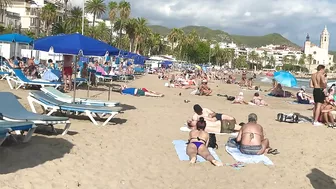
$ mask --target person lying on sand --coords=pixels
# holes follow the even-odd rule
[[[266,153],[267,153],[275,155],[279,153],[277,149],[272,149],[270,146],[269,141],[268,139],[264,137],[264,134],[263,129],[261,125],[257,124],[257,115],[253,113],[252,113],[248,115],[248,123],[244,124],[243,125],[237,137],[236,142],[241,144],[240,145],[240,150],[243,154],[254,155],[260,155]]]
[[[268,106],[268,104],[261,98],[259,93],[257,91],[254,95],[253,99],[250,101],[254,104],[260,106]]]
[[[190,163],[192,164],[196,163],[197,157],[197,155],[199,155],[216,166],[222,166],[224,165],[220,162],[214,159],[214,158],[210,153],[207,147],[208,147],[209,139],[209,134],[205,131],[204,131],[206,127],[206,122],[203,117],[200,117],[199,121],[197,121],[196,126],[196,130],[193,130],[189,132],[189,139],[187,145],[188,143],[186,150],[188,157],[189,155]]]
[[[207,108],[202,108],[199,104],[195,104],[193,108],[195,113],[192,117],[192,120],[187,120],[187,124],[190,129],[194,129],[196,128],[196,124],[200,117],[203,117],[207,122],[208,127],[207,128],[207,132],[218,133],[229,133],[240,130],[240,126],[236,125],[236,119],[233,117],[215,112]]]
[[[137,96],[142,96],[157,97],[161,97],[165,96],[163,94],[148,90],[149,89],[143,88],[140,89],[136,88],[129,88],[125,85],[123,86],[119,89],[119,90],[121,94],[127,94]]]
[[[232,103],[235,104],[249,104],[245,101],[244,100],[243,92],[240,92],[238,96],[236,96]]]

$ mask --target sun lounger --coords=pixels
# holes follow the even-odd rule
[[[4,140],[1,139],[4,136],[9,136],[6,134],[7,135],[3,135],[4,133],[2,132],[7,131],[7,133],[8,133],[14,131],[28,131],[23,141],[24,142],[28,142],[32,136],[37,127],[33,122],[13,122],[1,120],[0,121],[0,146]]]
[[[16,98],[15,95],[9,92],[0,92],[0,113],[4,120],[16,122],[28,121],[33,123],[38,126],[40,125],[51,126],[55,132],[53,125],[60,124],[65,124],[65,127],[63,132],[62,135],[66,134],[71,124],[68,117],[59,117],[46,115],[42,115],[28,111],[24,108]]]
[[[73,101],[73,97],[64,93],[63,93],[56,89],[52,87],[45,87],[40,89],[42,91],[50,96],[54,97],[55,98],[60,101],[70,103],[74,102]],[[94,100],[80,98],[76,98],[75,101],[76,104],[80,104],[98,106],[111,106],[109,107],[115,106],[119,104],[119,102],[110,102],[106,101]]]
[[[36,85],[44,87],[47,86],[52,86],[56,88],[58,88],[63,83],[59,82],[47,82],[37,81],[29,80],[23,73],[21,69],[13,69],[15,76],[7,77],[6,78],[9,85],[11,89],[15,89],[14,88],[11,82],[14,81],[16,86],[17,86],[16,89],[18,89],[24,85]]]
[[[40,105],[46,110],[51,111],[47,114],[50,115],[57,111],[75,112],[76,114],[81,113],[85,113],[95,125],[99,125],[93,117],[92,114],[97,115],[95,116],[100,117],[99,114],[106,115],[110,115],[102,125],[106,125],[115,115],[119,113],[122,109],[121,107],[116,107],[96,106],[70,103],[62,102],[54,98],[47,95],[41,91],[30,92],[30,96],[28,96],[28,100],[31,108],[33,112],[37,112],[36,111],[33,103],[36,103]]]
[[[8,133],[12,131],[11,130],[10,128],[6,128],[2,129],[0,127],[0,147],[1,145],[6,139],[10,134]]]

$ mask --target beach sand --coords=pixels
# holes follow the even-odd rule
[[[137,97],[122,95],[112,92],[111,99],[129,105],[128,109],[123,114],[119,114],[106,126],[94,126],[85,116],[83,120],[71,119],[72,124],[68,135],[64,136],[51,134],[48,128],[40,129],[27,144],[6,143],[0,150],[0,183],[1,189],[43,189],[53,188],[58,189],[73,188],[102,189],[143,188],[147,189],[190,188],[198,189],[205,188],[232,188],[241,189],[248,188],[287,189],[298,188],[302,189],[309,188],[321,189],[336,188],[332,178],[336,176],[334,169],[336,157],[333,148],[336,144],[335,136],[336,130],[323,127],[315,127],[308,123],[296,124],[280,123],[274,120],[278,112],[299,112],[304,115],[311,116],[310,105],[296,105],[287,103],[290,99],[277,98],[265,96],[265,100],[270,103],[270,107],[259,107],[247,105],[234,105],[222,97],[215,96],[218,93],[232,95],[237,95],[240,91],[239,86],[219,83],[209,83],[210,87],[214,90],[214,95],[209,97],[191,96],[189,90],[168,88],[164,87],[165,81],[160,80],[154,75],[148,75],[131,82],[128,86],[145,87],[165,94],[164,98]],[[188,132],[181,132],[179,129],[193,113],[192,106],[197,103],[212,110],[235,116],[238,122],[246,121],[248,114],[254,112],[259,116],[259,122],[264,128],[266,135],[270,140],[271,146],[278,149],[281,153],[275,156],[269,155],[275,166],[266,166],[262,164],[249,164],[238,171],[229,166],[215,167],[207,162],[191,166],[187,161],[183,162],[178,159],[172,141],[179,139],[188,140]],[[223,163],[235,163],[234,159],[226,153],[224,145],[230,135],[217,135],[217,142],[219,146],[217,153]],[[0,91],[10,91],[20,97],[20,101],[28,109],[27,96],[30,90],[10,90],[5,81],[0,81]],[[90,91],[90,97],[106,100],[108,92],[101,86],[99,91]],[[251,99],[254,91],[243,91],[246,99]],[[86,89],[81,89],[77,94],[81,97],[86,97]],[[191,103],[183,103],[187,98]]]

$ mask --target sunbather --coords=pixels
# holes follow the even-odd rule
[[[140,89],[136,88],[129,88],[125,85],[120,88],[121,95],[122,94],[127,94],[137,96],[144,96],[157,97],[161,97],[165,96],[163,94],[152,91],[147,90],[149,89],[143,88]]]
[[[334,128],[336,126],[334,120],[334,116],[333,118],[332,112],[334,109],[334,107],[330,102],[328,98],[326,98],[324,102],[321,106],[321,112],[318,121],[324,123],[329,127]]]
[[[260,96],[258,92],[257,91],[254,95],[253,99],[250,101],[254,104],[260,106],[268,106],[268,105]]]
[[[244,99],[244,98],[243,94],[244,96],[243,92],[240,92],[238,96],[236,96],[232,103],[235,104],[248,104]]]
[[[313,102],[313,98],[312,100],[311,96],[307,95],[305,92],[305,88],[303,85],[300,90],[297,92],[296,97],[297,95],[297,100],[299,104],[312,104]]]
[[[190,163],[192,164],[196,163],[197,158],[197,154],[199,155],[216,166],[222,166],[224,165],[220,162],[214,159],[214,158],[210,153],[208,149],[209,135],[204,129],[206,128],[206,123],[203,117],[200,117],[199,121],[197,121],[196,128],[198,129],[190,131],[188,143],[186,151],[190,159]]]
[[[236,121],[234,117],[228,115],[217,113],[207,108],[202,108],[200,105],[196,104],[193,108],[195,113],[192,117],[192,119],[187,121],[188,126],[191,130],[196,128],[196,124],[200,117],[203,117],[207,122],[208,127],[207,128],[207,132],[218,133],[229,133],[240,130],[240,126],[236,126]]]
[[[237,143],[240,143],[240,150],[243,154],[254,155],[260,155],[266,153],[276,154],[280,153],[276,149],[272,149],[269,144],[269,140],[268,139],[264,137],[264,134],[263,129],[261,125],[257,124],[257,115],[253,113],[250,113],[248,117],[248,123],[244,124],[239,132],[239,133],[236,140]]]
[[[200,94],[202,96],[209,96],[212,92],[212,90],[208,87],[207,82],[207,80],[202,80],[202,82],[199,88]]]

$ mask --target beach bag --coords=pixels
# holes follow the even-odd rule
[[[218,149],[218,147],[216,139],[216,135],[212,133],[209,134],[209,138],[208,147],[210,147],[216,149]]]
[[[294,123],[298,123],[299,121],[299,115],[294,113],[295,114],[288,114],[280,113],[278,114],[277,115],[277,119],[279,122]]]

